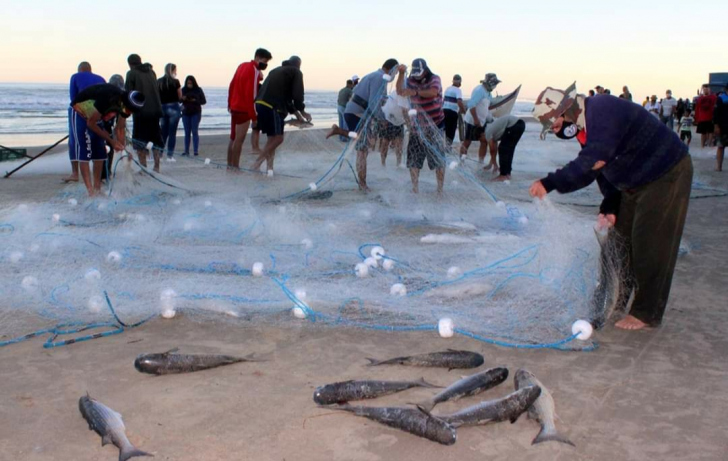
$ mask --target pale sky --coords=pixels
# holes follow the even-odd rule
[[[639,102],[649,93],[662,97],[669,87],[676,97],[692,97],[711,72],[728,72],[725,0],[679,1],[530,1],[391,1],[369,0],[345,2],[322,0],[159,1],[0,0],[4,26],[0,52],[0,82],[66,83],[81,60],[90,61],[94,71],[107,78],[114,73],[127,73],[126,56],[137,52],[161,74],[166,63],[177,63],[180,78],[192,73],[202,87],[227,86],[238,64],[250,60],[256,47],[265,47],[272,53],[275,66],[292,54],[302,57],[306,90],[338,90],[352,74],[365,75],[391,57],[409,65],[414,58],[423,57],[447,86],[455,72],[464,76],[463,90],[467,96],[486,72],[495,72],[503,82],[498,89],[503,94],[523,83],[522,97],[533,98],[546,86],[564,88],[576,79],[580,93],[600,84],[619,94],[625,83]]]

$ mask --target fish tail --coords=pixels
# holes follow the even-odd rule
[[[121,451],[119,457],[119,461],[125,461],[133,457],[147,456],[151,457],[155,456],[151,454],[138,449],[130,445],[129,449]]]
[[[554,441],[559,442],[570,445],[574,447],[576,445],[567,438],[556,431],[548,431],[544,428],[542,428],[538,435],[533,439],[532,444],[533,445],[544,442],[550,441]]]
[[[443,386],[440,386],[429,383],[425,381],[424,377],[414,382],[416,382],[417,383],[419,387],[432,388],[443,388]]]
[[[381,365],[383,362],[377,359],[367,357],[366,360],[369,361],[369,365],[368,363],[367,366],[374,366]]]

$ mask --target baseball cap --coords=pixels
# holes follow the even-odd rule
[[[354,83],[355,82],[359,80],[359,76],[355,74],[351,77],[351,79]]]
[[[416,58],[418,59],[413,60],[410,75],[413,77],[420,77],[426,73],[427,69],[427,64],[425,60],[421,58]]]

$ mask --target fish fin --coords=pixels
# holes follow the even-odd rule
[[[416,406],[417,409],[428,416],[432,416],[431,412],[435,405],[435,403],[431,401],[423,401],[425,402],[417,403],[412,403],[412,405]]]
[[[532,440],[532,445],[548,441],[554,441],[559,442],[570,445],[575,447],[575,444],[569,440],[569,439],[555,431],[553,432],[545,432],[543,427],[538,435]]]
[[[416,381],[415,381],[420,387],[431,388],[443,388],[443,386],[436,385],[429,383],[428,383],[423,377]]]
[[[365,359],[370,362],[366,365],[369,366],[376,366],[382,364],[383,362],[377,359],[367,357]]]
[[[145,456],[151,457],[155,456],[151,454],[138,449],[136,447],[130,446],[128,450],[122,450],[119,455],[119,461],[125,461],[133,457]]]
[[[179,348],[177,347],[174,348],[169,350],[162,353],[162,355],[168,355],[173,354],[179,351]]]
[[[264,362],[268,361],[267,359],[263,359],[255,358],[255,353],[252,353],[247,355],[242,358],[242,361],[253,362]]]
[[[110,443],[113,443],[112,439],[110,434],[107,434],[103,436],[101,442],[102,447]]]

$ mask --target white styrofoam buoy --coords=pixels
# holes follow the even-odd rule
[[[95,295],[90,297],[87,303],[88,309],[93,313],[100,313],[103,308],[105,303],[102,297],[98,295]]]
[[[190,221],[184,223],[183,228],[186,231],[192,230],[194,227],[194,223]]]
[[[38,280],[36,277],[32,276],[27,276],[22,279],[21,286],[25,289],[29,291],[34,289],[38,287]]]
[[[456,266],[453,266],[447,269],[447,276],[449,279],[453,279],[457,278],[461,276],[462,272],[460,268]]]
[[[252,267],[252,275],[256,277],[260,277],[263,276],[264,272],[264,264],[261,262],[255,262]]]
[[[13,251],[9,256],[10,261],[13,263],[17,263],[24,258],[24,253],[20,251]]]
[[[153,141],[152,143],[151,141],[147,143],[145,147],[146,149],[147,150],[152,151],[154,146]]]
[[[372,268],[377,268],[378,266],[378,260],[372,257],[369,257],[364,260],[364,264]]]
[[[292,310],[293,316],[299,319],[305,319],[307,316],[305,311],[299,306],[295,306]]]
[[[370,210],[361,210],[360,212],[361,216],[365,218],[366,219],[370,219],[372,215],[372,214]]]
[[[505,208],[506,206],[505,202],[501,201],[497,201],[496,204],[497,207],[500,208]]]
[[[355,266],[355,270],[356,276],[362,278],[368,276],[369,270],[369,266],[363,263],[357,263]]]
[[[523,224],[527,224],[528,222],[528,218],[526,216],[522,216],[518,218],[519,223]]]
[[[309,189],[312,191],[316,191],[317,189],[317,184],[314,182],[313,182],[309,184]]]
[[[393,260],[389,259],[385,259],[382,264],[383,269],[387,271],[391,271],[394,267],[395,266],[395,262]]]
[[[78,200],[74,198],[72,198],[68,200],[69,205],[74,206],[78,205]]]
[[[212,206],[212,202],[209,200],[208,200],[204,202],[204,206],[206,207],[210,207]]]
[[[52,216],[52,222],[56,223],[60,221],[60,214],[56,213],[55,212]]]
[[[122,257],[120,253],[117,251],[112,251],[107,254],[106,260],[107,258],[107,262],[114,263],[121,261]]]
[[[376,246],[372,248],[370,252],[371,256],[377,260],[381,260],[385,254],[385,251],[383,247],[379,246]]]
[[[296,289],[294,293],[296,297],[297,298],[302,301],[306,299],[307,295],[306,291],[302,289]]]
[[[307,238],[305,238],[301,240],[301,245],[303,245],[305,249],[310,249],[313,247],[313,243],[311,239]]]
[[[206,165],[210,165],[211,163],[211,159],[209,158],[205,158],[204,163]]]
[[[411,109],[408,111],[408,115],[411,117],[415,117],[417,114],[417,110],[415,109]]]
[[[577,335],[577,339],[584,341],[588,340],[591,336],[593,332],[593,327],[591,323],[585,320],[580,319],[574,322],[572,326],[572,334]]]
[[[450,170],[454,170],[457,169],[458,165],[458,162],[454,160],[450,162],[449,167]]]
[[[358,134],[356,132],[352,131],[351,130],[348,134],[348,138],[356,140],[358,138]]]
[[[107,204],[105,203],[100,203],[99,205],[98,203],[97,209],[101,211],[105,210],[107,208]]]
[[[272,169],[268,169],[270,170],[267,170],[267,176],[269,177],[273,177],[274,175],[274,171]]]
[[[438,323],[438,331],[441,337],[446,338],[451,338],[454,334],[454,321],[450,318],[441,318]]]
[[[507,179],[503,181],[504,184],[509,185],[511,184],[511,181]]]
[[[466,154],[462,154],[460,157],[460,160],[464,162],[466,159],[467,161],[467,156]]]
[[[180,199],[176,199],[171,202],[175,205],[181,205],[181,203],[182,203]]]
[[[406,288],[403,284],[399,283],[398,283],[391,285],[390,291],[390,295],[397,296],[406,296],[407,292]]]
[[[100,271],[94,268],[92,268],[87,271],[84,276],[85,279],[90,282],[100,280],[101,276],[101,275]]]
[[[175,291],[171,288],[167,288],[162,291],[160,295],[160,299],[162,311],[161,316],[166,319],[170,319],[176,315],[175,306],[175,299],[177,295]]]
[[[394,78],[390,75],[385,73],[385,74],[382,75],[383,80],[388,81],[386,82],[391,82],[393,79]]]

